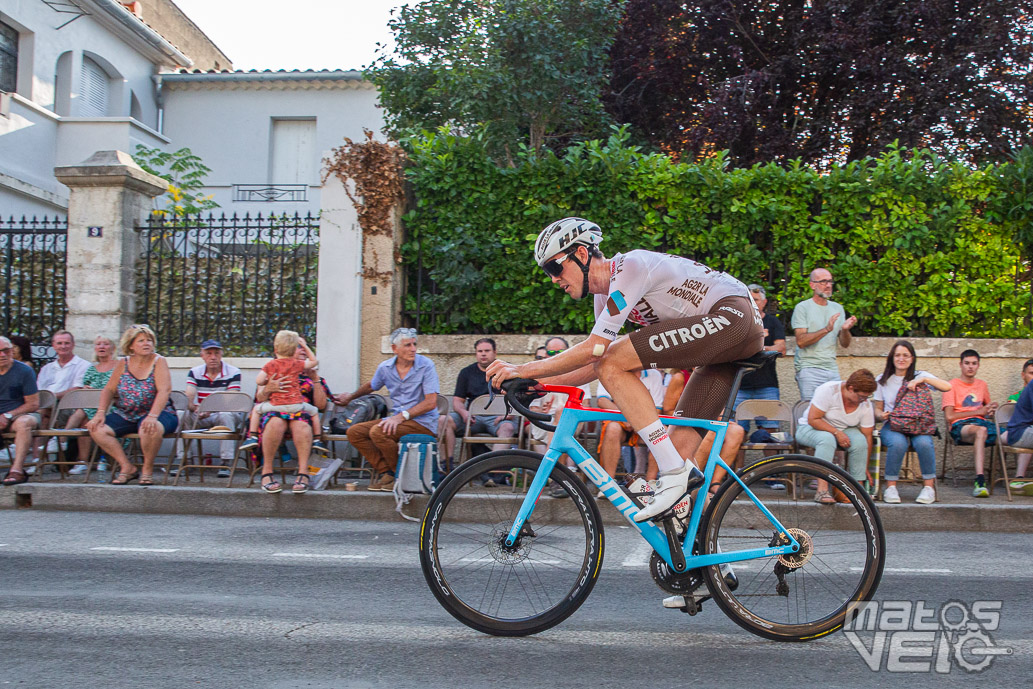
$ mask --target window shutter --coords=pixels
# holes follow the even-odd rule
[[[107,75],[99,65],[91,59],[84,56],[82,62],[79,114],[84,117],[103,117],[108,115],[108,101],[109,79]]]

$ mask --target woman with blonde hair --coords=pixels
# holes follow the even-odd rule
[[[125,485],[137,479],[142,486],[153,485],[153,465],[164,435],[174,432],[178,424],[178,418],[169,400],[171,389],[171,378],[166,360],[156,353],[156,337],[149,325],[137,324],[128,328],[120,339],[119,349],[126,356],[116,364],[102,394],[97,413],[87,426],[91,436],[105,454],[118,464],[119,472],[111,485]],[[118,438],[133,432],[138,432],[144,460],[142,470],[134,471],[134,467],[126,457]]]

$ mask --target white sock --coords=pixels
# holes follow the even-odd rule
[[[658,420],[638,432],[639,435],[645,443],[647,448],[653,455],[656,460],[660,472],[666,472],[675,471],[684,466],[685,462],[673,444],[667,432],[666,427],[659,418]]]

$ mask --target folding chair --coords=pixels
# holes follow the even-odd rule
[[[9,469],[13,464],[15,448],[14,443],[16,435],[12,430],[1,434],[0,435],[6,446],[6,450],[7,458],[4,467],[0,467]],[[38,390],[38,397],[39,405],[37,411],[52,408],[56,402],[56,396],[48,390]],[[31,458],[32,446],[30,442],[29,454],[31,455],[26,457],[26,463],[23,470],[28,471],[30,467],[35,466],[34,474],[42,480],[42,464],[33,465],[29,463]],[[31,437],[35,438],[41,429],[35,429]],[[45,453],[45,447],[42,452]]]
[[[996,479],[993,478],[993,462],[988,468],[989,477],[988,484],[991,495],[996,481],[1004,481],[1008,501],[1012,501],[1012,496],[1010,490],[1010,483],[1007,469],[1006,456],[1009,452],[1015,455],[1033,452],[1033,450],[1006,445],[1002,440],[1002,433],[1007,430],[1008,423],[1016,408],[1016,402],[1008,401],[1000,406],[995,413],[994,422],[997,430],[996,445],[1002,476]]]
[[[473,436],[470,429],[475,416],[482,415],[500,416],[506,414],[505,398],[499,395],[489,402],[489,395],[481,395],[472,400],[467,407],[470,414],[467,420],[463,437],[463,444],[461,455],[468,459],[473,453],[467,453],[467,447],[471,450],[473,445],[499,444],[509,444],[518,445],[521,439],[519,433],[521,417],[513,412],[513,422],[517,429],[517,435],[512,437],[501,437],[481,435]]]
[[[950,425],[948,422],[943,438],[943,448],[941,469],[938,479],[942,480],[946,478],[946,474],[949,466],[951,473],[952,485],[957,486],[957,479],[958,469],[955,454],[955,448],[960,447],[965,447],[972,448],[974,453],[974,444],[965,442],[959,443],[955,443],[950,433]],[[985,446],[989,448],[989,454],[984,459],[984,469],[988,472],[992,472],[992,468],[995,451],[997,448],[997,443]],[[992,485],[989,490],[992,492]]]
[[[168,480],[168,471],[172,466],[176,452],[178,433],[178,428],[182,426],[183,418],[189,411],[189,399],[183,391],[171,390],[169,397],[169,401],[172,405],[178,419],[177,432],[163,434],[163,440],[173,440],[172,447],[165,456],[164,468],[166,472],[165,484]],[[120,439],[129,442],[129,449],[125,452],[127,460],[142,471],[143,460],[140,442],[141,437],[139,433],[128,433]],[[154,468],[158,470],[161,456],[161,450],[159,446],[158,454],[155,458]],[[112,462],[110,481],[117,471],[117,463]]]
[[[770,400],[748,399],[740,403],[736,408],[734,417],[736,421],[752,421],[760,429],[759,421],[774,421],[781,422],[779,428],[789,436],[789,440],[772,442],[744,442],[740,445],[740,449],[746,451],[757,450],[761,451],[770,450],[786,452],[793,452],[796,447],[795,437],[796,417],[788,404],[779,400]]]
[[[79,457],[77,461],[68,461],[65,457],[66,450],[60,442],[63,438],[69,442],[84,437],[89,437],[89,433],[84,427],[67,429],[57,426],[63,412],[84,409],[97,409],[103,390],[83,388],[68,392],[59,400],[51,416],[49,428],[36,431],[35,436],[47,439],[58,438],[58,449],[57,460],[50,460],[45,448],[36,469],[41,474],[45,465],[55,465],[59,467],[62,479],[66,478],[68,467],[83,461],[88,466],[84,481],[88,480],[90,469],[99,449],[95,444],[88,457]]]
[[[237,456],[248,422],[247,415],[253,407],[252,397],[246,393],[234,391],[219,391],[208,395],[197,408],[197,413],[244,413],[244,419],[235,430],[228,431],[198,430],[185,431],[181,420],[177,437],[176,447],[182,447],[182,454],[173,486],[177,485],[188,469],[199,469],[199,482],[204,483],[204,470],[221,470],[221,466],[203,464],[203,441],[233,441],[235,446],[233,464],[227,486],[231,485]],[[189,449],[192,442],[196,444],[197,454],[197,463],[189,464]],[[168,483],[168,472],[164,483]]]

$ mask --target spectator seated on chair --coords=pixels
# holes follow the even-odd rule
[[[262,489],[270,493],[282,492],[281,483],[273,479],[273,465],[277,456],[290,460],[283,445],[289,439],[294,441],[299,457],[303,454],[308,457],[313,448],[313,418],[303,410],[296,413],[267,412],[257,419],[257,432],[239,447],[250,451],[250,460],[253,466],[261,464],[263,468]],[[324,378],[314,375],[310,369],[298,374],[298,385],[304,399],[317,410],[324,409],[332,395]],[[273,394],[286,388],[284,376],[270,376],[267,383],[257,389],[255,397],[256,403],[265,402]],[[304,351],[299,345],[296,355],[300,360],[308,359]],[[305,492],[307,486],[302,482],[296,482],[298,492]],[[253,409],[251,419],[257,418]]]
[[[475,344],[475,362],[462,369],[458,374],[450,414],[439,416],[438,425],[444,429],[446,456],[451,467],[457,435],[461,437],[464,433],[469,416],[468,407],[471,401],[480,396],[490,394],[485,372],[487,368],[497,357],[496,343],[490,338],[480,338]],[[511,416],[491,415],[475,415],[470,426],[471,433],[477,435],[487,435],[503,438],[514,437],[518,426]],[[471,456],[486,452],[488,448],[478,445],[471,445]],[[508,449],[508,444],[497,444],[491,446],[492,450]]]
[[[815,457],[832,462],[837,449],[844,449],[847,453],[847,468],[852,477],[859,482],[864,480],[872,445],[874,426],[874,411],[869,399],[878,387],[873,374],[865,368],[850,375],[846,381],[829,381],[818,386],[804,416],[799,419],[796,434],[797,441],[802,445],[814,448]],[[814,500],[823,504],[832,504],[838,500],[845,501],[845,496],[832,496],[827,482],[819,480]]]
[[[748,399],[771,400],[780,400],[780,393],[776,367],[776,357],[767,360],[761,368],[746,373],[742,379],[733,408],[738,407],[741,402]],[[764,338],[763,351],[776,351],[783,357],[786,352],[785,330],[780,320],[773,315],[766,312],[767,298],[763,287],[752,283],[748,288],[760,314],[763,315]],[[766,429],[766,433],[759,435],[756,441],[751,436],[751,442],[775,442],[770,433],[779,429],[778,421],[766,421],[756,420],[758,429]],[[737,421],[747,433],[750,429],[750,420]]]
[[[398,438],[408,434],[424,434],[434,437],[438,419],[437,400],[440,384],[434,363],[428,358],[416,353],[417,331],[411,328],[398,328],[389,336],[394,357],[381,363],[377,368],[370,382],[362,384],[355,392],[338,396],[335,400],[337,404],[344,406],[354,398],[372,393],[386,386],[393,404],[392,413],[388,418],[359,423],[350,427],[347,432],[348,440],[363,456],[377,474],[368,486],[369,491],[393,491],[398,455]]]
[[[879,435],[887,450],[885,474],[886,486],[883,492],[883,500],[887,503],[900,503],[900,497],[896,486],[905,454],[910,444],[917,454],[924,484],[916,500],[919,504],[930,504],[935,502],[936,461],[932,435],[905,435],[890,428],[889,418],[902,387],[906,385],[910,391],[924,384],[943,392],[950,392],[952,385],[923,370],[916,370],[916,355],[913,345],[905,340],[898,340],[888,354],[884,371],[877,379],[878,385],[872,398],[876,420],[884,423]]]
[[[116,364],[116,360],[114,356],[115,344],[110,338],[99,334],[94,341],[94,362],[87,369],[83,377],[83,387],[91,389],[103,389],[109,381]],[[79,463],[70,470],[69,474],[76,475],[84,473],[89,469],[83,460],[89,456],[91,439],[88,434],[77,439]],[[77,409],[70,416],[65,426],[66,429],[84,428],[87,422],[95,416],[97,409]]]
[[[188,400],[188,413],[184,421],[184,430],[199,430],[222,426],[235,432],[244,421],[243,414],[227,412],[199,412],[198,407],[210,395],[215,392],[241,390],[241,370],[223,361],[223,348],[218,340],[208,339],[201,343],[200,354],[203,363],[188,371],[185,390]],[[234,458],[235,444],[232,440],[224,440],[220,442],[220,468],[217,475],[220,478],[228,478],[230,473],[229,464]]]
[[[26,482],[28,478],[25,467],[25,461],[31,449],[33,434],[33,430],[40,427],[40,417],[37,411],[39,404],[36,376],[28,365],[13,358],[13,345],[7,337],[0,337],[0,433],[15,433],[15,455],[10,468],[2,480],[2,486],[11,486]]]
[[[1033,379],[1033,360],[1028,360],[1024,366],[1023,375],[1026,384],[1020,394],[1013,413],[1003,434],[1001,440],[1006,446],[1033,449],[1033,386],[1028,382]],[[1033,482],[1024,479],[1031,455],[1030,453],[1023,453],[1018,456],[1018,462],[1014,483],[1009,487],[1021,491],[1027,495],[1033,495]],[[1027,380],[1027,370],[1031,371]]]
[[[974,446],[974,457],[976,474],[972,496],[981,498],[990,497],[984,476],[985,447],[996,442],[996,430],[991,418],[999,405],[991,401],[986,381],[976,378],[980,365],[980,356],[975,350],[969,349],[961,353],[959,360],[961,376],[950,381],[951,389],[943,395],[942,404],[950,435],[956,444],[970,444]]]
[[[84,374],[91,364],[74,354],[75,341],[73,335],[65,330],[59,330],[52,335],[51,344],[57,355],[55,360],[43,366],[37,378],[37,389],[53,392],[57,400],[61,400],[67,392],[83,387]],[[50,409],[41,409],[40,414],[40,428],[50,427]],[[33,442],[34,460],[38,459],[41,447],[46,440],[36,438]],[[67,420],[58,419],[59,423]],[[59,442],[55,437],[52,442]]]
[[[1033,495],[1033,482],[1026,475],[1033,453],[1018,453],[1016,472],[1010,485],[1011,490],[1022,492],[1027,495]],[[1024,363],[1021,375],[1023,383],[1023,389],[1009,397],[1010,401],[1018,402],[1024,392],[1030,387],[1029,383],[1033,378],[1033,359],[1029,359]],[[1022,439],[1022,435],[1015,432],[1006,433],[1004,440],[1006,444],[1015,447],[1025,447],[1006,442],[1006,438],[1010,437]],[[1016,404],[1016,410],[1008,424],[1009,430],[1015,422],[1015,414],[1021,414]],[[1021,420],[1016,426],[1017,430],[1022,424]]]
[[[137,479],[142,486],[153,485],[153,472],[155,460],[164,436],[175,432],[178,425],[178,417],[169,399],[171,391],[171,377],[166,359],[156,352],[156,336],[149,326],[138,324],[128,328],[120,338],[119,348],[127,357],[118,361],[102,394],[97,413],[86,426],[93,440],[107,456],[117,463],[120,471],[110,485],[125,485]],[[139,433],[143,462],[143,468],[138,471],[125,455],[120,438],[131,433]]]

